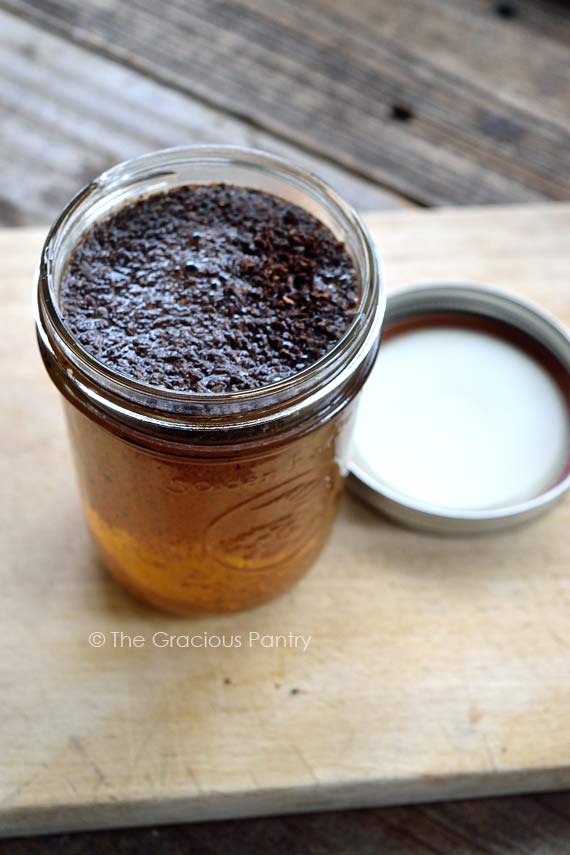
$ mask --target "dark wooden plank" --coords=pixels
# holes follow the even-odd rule
[[[570,849],[570,819],[548,809],[547,804],[540,801],[542,797],[523,796],[518,797],[495,799],[482,799],[475,802],[453,802],[422,806],[419,810],[452,832],[459,833],[469,840],[478,852],[485,852],[491,855],[565,855]],[[570,807],[570,793],[560,793],[559,797]]]
[[[281,855],[427,855],[434,852],[443,855],[568,855],[570,839],[570,821],[550,811],[534,796],[513,798],[485,799],[419,807],[384,808],[217,822],[180,826],[57,835],[46,837],[0,841],[0,855],[75,855],[79,852],[103,852],[107,855],[184,855],[189,852],[195,855],[270,853]],[[560,793],[555,796],[570,810],[570,793]]]
[[[343,0],[312,0],[322,14],[334,15],[346,28],[350,27],[362,37],[371,40],[389,39],[402,45],[423,63],[433,63],[458,79],[464,79],[486,91],[500,96],[501,100],[570,131],[570,64],[568,60],[568,47],[570,43],[570,7],[566,7],[565,15],[550,2],[537,6],[529,0],[498,0],[494,3],[487,0],[407,0],[403,3],[389,3],[376,0],[356,0],[358,14],[354,15],[354,4],[348,4]],[[551,23],[553,32],[544,26]]]
[[[0,160],[10,167],[4,170],[0,196],[0,225],[21,225],[50,222],[66,202],[83,184],[114,163],[147,151],[172,145],[219,142],[253,146],[276,152],[304,165],[328,181],[347,199],[362,210],[401,206],[404,202],[375,184],[322,158],[312,156],[244,122],[227,116],[180,92],[172,91],[132,70],[72,44],[6,12],[0,12],[0,73],[2,77],[0,92]]]
[[[463,5],[467,4],[478,8],[485,14],[491,13],[504,20],[515,21],[521,26],[530,29],[535,35],[539,34],[558,42],[567,50],[569,42],[570,18],[568,0],[496,0],[490,3],[486,0],[459,0]]]
[[[530,88],[515,104],[516,80],[522,75],[521,62],[540,62],[541,75],[545,66],[560,67],[558,45],[541,36],[534,55],[522,50],[520,39],[514,52],[508,46],[513,38],[497,35],[495,56],[504,52],[518,63],[509,91],[503,96],[504,80],[486,72],[473,81],[469,66],[449,68],[436,51],[427,56],[413,48],[413,38],[393,38],[369,26],[370,0],[355,0],[343,17],[319,0],[292,3],[268,0],[171,0],[158,4],[151,0],[83,0],[0,0],[4,7],[29,15],[99,50],[224,108],[252,119],[261,127],[331,158],[422,202],[464,204],[570,198],[570,135],[559,121],[544,119],[544,105],[529,109]],[[408,31],[420,26],[418,16],[408,18]],[[503,27],[506,22],[493,17],[494,25]]]

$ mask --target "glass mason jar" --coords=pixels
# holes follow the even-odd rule
[[[355,212],[319,179],[277,158],[252,150],[220,146],[170,149],[115,166],[88,185],[71,201],[49,232],[42,254],[37,283],[37,326],[40,349],[48,372],[63,397],[86,520],[106,567],[133,593],[155,605],[174,612],[225,612],[253,607],[285,591],[309,568],[323,546],[331,527],[347,467],[347,452],[356,397],[372,366],[377,351],[384,306],[379,264],[370,238]],[[62,321],[58,300],[62,276],[70,251],[87,228],[121,206],[145,195],[185,184],[223,182],[266,191],[304,208],[326,224],[345,244],[354,261],[360,288],[359,309],[342,339],[327,354],[297,374],[253,391],[201,394],[173,391],[144,384],[104,365],[83,349]]]

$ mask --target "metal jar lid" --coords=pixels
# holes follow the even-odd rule
[[[498,529],[531,519],[551,506],[570,488],[570,335],[564,327],[539,308],[511,294],[476,285],[428,284],[399,290],[389,295],[382,343],[376,365],[363,390],[355,430],[349,482],[354,493],[398,521],[416,528],[443,533],[472,533]]]

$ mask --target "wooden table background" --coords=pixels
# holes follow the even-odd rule
[[[396,208],[408,205],[483,204],[570,199],[570,5],[562,0],[492,2],[469,0],[187,0],[0,0],[0,163],[0,224],[12,226],[49,223],[74,191],[116,161],[156,148],[190,143],[221,142],[251,145],[284,154],[318,172],[361,210]],[[0,855],[92,852],[172,855],[183,852],[381,853],[476,855],[568,855],[570,851],[570,794],[558,794],[224,822],[166,828],[117,831],[0,842]]]

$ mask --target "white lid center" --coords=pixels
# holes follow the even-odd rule
[[[543,365],[513,343],[486,332],[449,325],[414,329],[394,335],[382,344],[378,360],[363,391],[356,423],[352,461],[382,486],[429,505],[458,510],[496,509],[517,504],[539,495],[557,482],[568,464],[570,445],[570,418],[567,403],[555,379]]]

